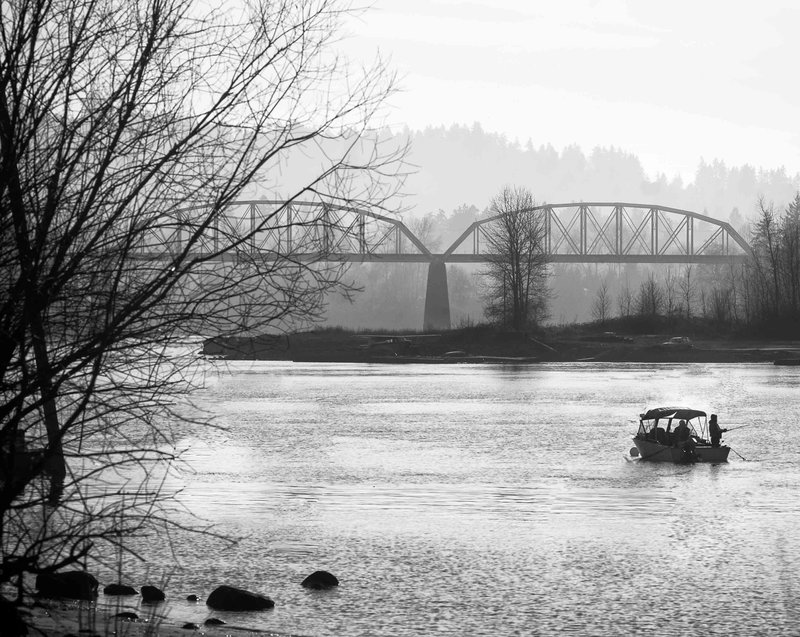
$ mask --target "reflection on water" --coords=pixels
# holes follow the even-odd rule
[[[193,512],[244,539],[231,550],[207,540],[177,540],[185,568],[171,573],[170,590],[206,595],[219,583],[229,583],[265,593],[277,601],[273,612],[228,616],[228,622],[301,635],[608,635],[714,635],[793,634],[798,626],[796,573],[800,564],[799,456],[792,426],[800,421],[800,369],[757,365],[614,365],[570,364],[521,367],[330,365],[238,363],[212,383],[203,398],[225,430],[185,431],[181,442],[195,471],[179,478],[182,502]],[[725,438],[748,462],[733,456],[728,464],[687,466],[641,464],[626,458],[639,413],[648,406],[688,404],[719,413],[722,427],[749,425]],[[336,592],[309,592],[298,585],[305,575],[318,568],[333,571],[342,583]],[[203,620],[206,607],[176,602],[169,612],[181,620]],[[150,569],[169,553],[153,545],[148,547]]]

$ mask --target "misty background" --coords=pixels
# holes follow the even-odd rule
[[[730,166],[720,159],[699,160],[692,181],[661,173],[650,176],[637,156],[616,147],[583,148],[573,144],[559,150],[546,141],[509,139],[501,134],[487,132],[478,123],[393,132],[387,129],[377,133],[386,145],[398,147],[408,144],[407,175],[401,194],[388,204],[433,253],[444,251],[471,223],[485,214],[490,201],[506,184],[530,188],[538,204],[574,203],[584,201],[637,203],[672,207],[705,214],[729,223],[748,241],[761,199],[782,211],[800,190],[800,174],[789,174],[785,168],[763,168],[750,165]],[[351,300],[331,295],[323,325],[355,329],[422,330],[428,264],[372,263],[351,266],[348,277],[362,289]],[[606,284],[610,296],[612,316],[617,313],[621,289],[635,290],[651,275],[660,281],[681,275],[682,266],[562,264],[552,267],[550,325],[592,321],[592,305],[600,286]],[[484,321],[478,278],[482,265],[447,265],[452,327],[478,324]],[[253,190],[253,195],[267,198],[281,195],[264,182]],[[710,279],[720,276],[714,268],[694,266],[696,275]],[[285,182],[302,161],[287,166],[280,178]],[[702,300],[698,300],[697,314],[702,314]]]
[[[343,37],[332,45],[352,62],[368,64],[378,56],[397,77],[400,90],[389,98],[386,111],[372,125],[388,148],[408,145],[407,176],[400,196],[386,202],[433,252],[444,249],[486,209],[491,199],[506,185],[529,188],[539,204],[599,201],[657,205],[693,211],[728,222],[748,241],[761,196],[780,213],[800,189],[800,138],[796,125],[800,104],[800,85],[794,80],[796,61],[800,56],[800,6],[789,0],[764,0],[756,4],[676,0],[668,4],[638,0],[565,0],[559,3],[522,0],[374,0],[350,18]],[[427,266],[406,264],[352,266],[350,275],[364,290],[352,302],[330,297],[325,325],[370,329],[421,329]],[[614,313],[622,287],[635,288],[652,274],[660,283],[679,272],[651,266],[571,266],[553,268],[550,324],[591,320],[592,300],[601,284],[607,285]],[[448,266],[452,326],[484,320],[475,277],[480,266]],[[298,158],[254,187],[254,196],[280,198],[293,176],[313,158]],[[709,287],[720,273],[696,267]]]

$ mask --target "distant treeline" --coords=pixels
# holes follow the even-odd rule
[[[396,134],[399,143],[409,141],[408,161],[414,168],[405,185],[406,203],[414,216],[440,211],[449,215],[464,205],[473,205],[482,210],[504,185],[513,184],[531,189],[539,203],[565,203],[583,201],[619,201],[655,204],[700,212],[732,223],[738,229],[758,214],[758,200],[762,198],[779,206],[786,205],[800,188],[800,174],[789,175],[783,167],[726,166],[722,161],[700,159],[692,181],[688,184],[678,177],[665,175],[648,175],[637,156],[615,147],[586,149],[571,145],[559,151],[547,142],[509,140],[503,136],[485,131],[477,123],[471,127],[454,125]]]

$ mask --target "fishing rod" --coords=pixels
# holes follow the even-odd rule
[[[732,427],[725,429],[725,432],[728,432],[736,430],[742,428],[752,426],[756,423],[748,423],[750,424],[745,424]]]
[[[744,461],[749,461],[737,452],[732,448],[729,447],[729,449]]]

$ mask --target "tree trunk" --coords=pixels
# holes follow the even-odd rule
[[[37,266],[32,251],[14,141],[14,133],[4,91],[0,91],[0,151],[2,155],[2,177],[8,191],[9,206],[13,222],[21,272],[21,279],[27,284],[25,310],[24,315],[31,333],[48,441],[47,465],[54,478],[63,482],[66,470],[61,439],[61,434],[52,381],[52,373],[47,352],[47,346],[42,314],[41,292],[38,287],[35,271]]]
[[[31,321],[32,342],[41,392],[44,420],[48,441],[48,450],[46,456],[46,466],[53,480],[62,482],[66,474],[66,467],[62,443],[62,436],[52,380],[52,373],[47,348],[46,337],[39,312],[34,311]],[[55,484],[51,484],[51,494],[56,488]]]

